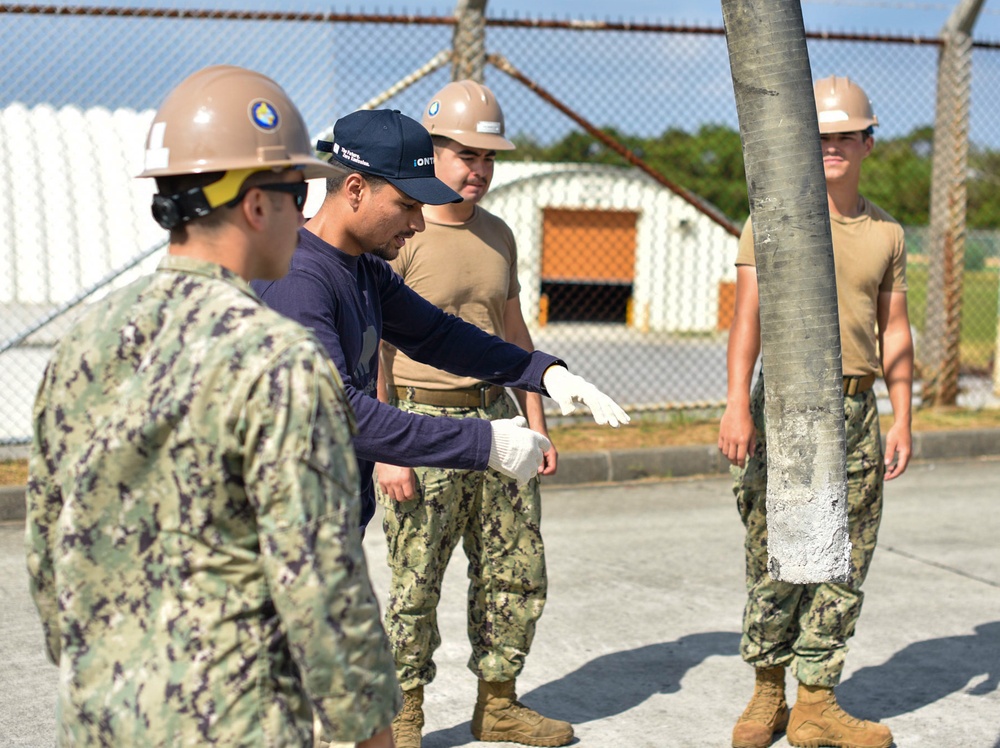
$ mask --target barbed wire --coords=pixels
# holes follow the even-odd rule
[[[956,3],[930,3],[908,2],[889,2],[885,0],[802,0],[802,5],[819,5],[877,9],[894,10],[945,11],[949,13],[953,11]],[[980,12],[981,14],[1000,15],[1000,10],[983,8]]]

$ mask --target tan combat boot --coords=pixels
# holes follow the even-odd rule
[[[514,681],[492,683],[479,680],[478,695],[470,730],[477,740],[487,742],[513,742],[534,746],[562,746],[568,744],[574,737],[573,727],[567,722],[546,718],[517,701]]]
[[[771,745],[774,733],[784,730],[788,723],[789,713],[785,696],[785,668],[781,666],[769,668],[757,668],[754,694],[733,730],[732,744],[734,748],[767,748]]]
[[[882,724],[857,719],[846,713],[838,704],[831,688],[799,684],[797,700],[792,710],[787,731],[787,739],[791,745],[806,748],[834,747],[839,748],[889,748],[893,741],[890,730]]]
[[[424,717],[422,707],[424,694],[422,685],[409,690],[403,690],[403,705],[400,711],[393,720],[391,727],[396,748],[421,748],[421,731],[424,724]]]

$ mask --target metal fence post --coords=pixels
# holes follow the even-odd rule
[[[966,230],[967,174],[972,57],[971,31],[984,0],[963,0],[950,17],[941,34],[943,44],[939,53],[930,214],[930,242],[926,321],[924,340],[922,404],[927,405],[954,405],[957,399],[960,360],[960,342]]]
[[[993,372],[993,394],[1000,397],[1000,295],[998,295],[997,312],[998,316],[996,341],[994,350],[995,354]]]
[[[487,0],[458,0],[455,11],[456,22],[454,27],[453,38],[454,59],[452,73],[452,81],[471,79],[482,84],[483,80],[486,54],[485,49],[485,15]]]

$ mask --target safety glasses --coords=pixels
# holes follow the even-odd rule
[[[286,193],[292,195],[294,199],[296,209],[300,212],[302,211],[306,201],[308,192],[308,184],[302,180],[302,182],[280,183],[270,183],[255,185],[252,187],[266,191]]]

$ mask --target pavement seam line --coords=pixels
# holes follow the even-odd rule
[[[998,582],[974,575],[944,564],[926,559],[890,546],[885,546],[884,549],[888,552],[894,553],[908,559],[952,573],[996,588],[1000,588],[1000,582]]]

